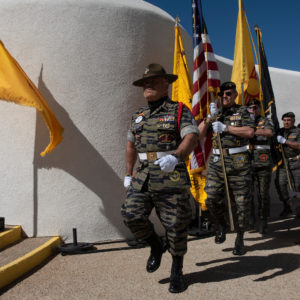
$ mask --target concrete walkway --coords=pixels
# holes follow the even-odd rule
[[[0,295],[1,300],[10,299],[130,299],[241,299],[300,299],[300,219],[289,218],[282,220],[272,220],[269,226],[269,233],[262,237],[258,232],[249,232],[245,234],[246,255],[239,257],[233,256],[231,252],[236,234],[228,234],[226,242],[220,245],[215,245],[213,237],[201,239],[190,239],[188,246],[189,248],[184,263],[184,275],[189,287],[183,294],[172,294],[168,292],[171,257],[169,253],[164,254],[161,266],[155,273],[149,274],[145,271],[145,266],[149,253],[149,248],[136,249],[128,247],[126,243],[122,242],[105,243],[97,245],[97,252],[89,254],[63,256],[59,254],[27,276],[16,283],[6,288]]]

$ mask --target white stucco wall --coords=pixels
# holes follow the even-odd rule
[[[96,241],[128,237],[129,232],[122,223],[120,215],[120,207],[125,195],[122,181],[125,171],[125,156],[126,134],[130,117],[133,111],[145,104],[141,90],[131,85],[133,81],[141,76],[146,65],[153,62],[159,62],[171,73],[173,64],[174,21],[167,13],[143,1],[135,0],[21,0],[1,0],[0,5],[2,18],[0,18],[1,38],[7,48],[38,87],[65,130],[63,142],[51,154],[42,159],[39,154],[48,143],[48,132],[41,118],[33,109],[0,102],[1,134],[1,156],[3,161],[0,165],[1,174],[3,178],[0,182],[2,194],[0,201],[1,213],[6,219],[6,224],[21,224],[27,235],[45,236],[58,234],[64,237],[72,237],[72,228],[77,227],[79,241]],[[183,32],[184,42],[192,52],[191,39]]]
[[[122,182],[125,170],[125,154],[126,134],[131,113],[144,104],[141,89],[131,86],[132,81],[140,77],[146,65],[153,62],[159,62],[171,73],[173,64],[174,20],[166,13],[142,0],[0,0],[1,13],[0,24],[2,41],[39,89],[65,130],[63,142],[51,154],[42,159],[39,154],[48,143],[48,132],[43,121],[34,109],[0,101],[0,116],[2,123],[0,130],[0,144],[2,161],[0,165],[1,179],[0,216],[6,217],[6,224],[20,224],[28,236],[50,236],[58,234],[66,238],[72,238],[72,228],[77,227],[79,241],[94,242],[129,237],[129,232],[121,222],[120,207],[125,195]],[[299,109],[296,105],[299,73],[272,69],[271,73],[279,114],[292,109],[299,115]],[[222,81],[230,79],[232,61],[218,57]],[[183,31],[183,41],[188,59],[192,63],[192,39]]]

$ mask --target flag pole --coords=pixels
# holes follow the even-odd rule
[[[290,189],[290,191],[294,191],[293,190],[291,182],[290,175],[287,162],[286,158],[284,153],[282,144],[280,144],[281,154],[282,152],[283,163],[286,171],[288,183],[288,185]]]
[[[261,57],[259,52],[258,59],[259,75],[259,85],[260,89],[259,96],[260,99],[258,100],[262,101],[263,97],[262,89],[261,78]],[[260,41],[261,31],[256,23],[254,26],[254,29],[256,33],[258,48],[259,48]]]
[[[234,231],[234,226],[232,210],[229,189],[228,181],[227,177],[223,151],[220,135],[221,134],[217,133],[217,138],[220,154],[220,159],[222,167],[222,171],[224,178],[224,182],[225,186],[226,196],[228,207],[229,218],[230,228],[231,231]],[[214,99],[214,95],[212,91],[210,91],[210,96],[213,101],[215,101]],[[222,106],[222,99],[220,102],[220,106]]]
[[[196,6],[194,0],[192,0],[193,16],[193,37],[194,45],[196,45],[196,29],[195,12]],[[198,201],[198,211],[199,215],[198,220],[198,226],[199,232],[201,231],[202,223],[202,218],[201,220],[202,214],[201,202],[200,204]],[[198,88],[198,92],[199,102],[201,98],[201,93],[199,83],[199,81],[197,81]],[[200,105],[199,108],[199,116],[201,121],[201,117],[203,117],[202,113],[200,110]],[[196,60],[197,68],[197,72],[199,72],[198,60]],[[193,55],[193,59],[195,57],[195,52]],[[196,56],[197,58],[198,56],[198,55]],[[198,122],[198,120],[195,121]],[[194,61],[193,62],[194,64]],[[199,76],[199,73],[198,74]]]
[[[196,6],[194,0],[192,1],[193,13],[193,33],[194,45],[196,45],[196,32],[195,25],[196,27],[195,14],[195,10]],[[199,102],[201,98],[201,93],[199,83],[199,81],[197,81],[198,88],[198,92]],[[200,121],[203,117],[203,115],[201,111],[200,112],[201,107],[199,107],[199,113]],[[197,67],[197,71],[198,75],[197,77],[199,77],[199,71],[198,60],[196,60]],[[195,58],[195,53],[194,56]],[[198,121],[197,119],[196,121]],[[198,55],[197,56],[198,58]]]

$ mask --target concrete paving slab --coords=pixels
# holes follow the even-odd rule
[[[2,291],[1,300],[14,299],[165,299],[236,299],[281,299],[298,300],[300,293],[300,219],[289,218],[284,220],[273,220],[269,226],[269,233],[263,237],[257,232],[249,232],[245,234],[246,255],[238,257],[232,255],[235,233],[228,234],[226,242],[220,245],[214,244],[214,237],[202,239],[190,239],[184,263],[184,276],[189,288],[184,293],[178,294],[172,294],[168,292],[171,258],[169,253],[164,254],[161,266],[155,273],[149,274],[145,271],[145,266],[149,253],[149,248],[134,249],[129,247],[123,242],[119,242],[96,245],[97,249],[95,253],[79,255],[56,256],[42,267],[13,285]]]

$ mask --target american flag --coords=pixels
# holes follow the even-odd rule
[[[193,16],[193,29],[194,51],[194,61],[193,86],[192,113],[198,124],[205,118],[208,113],[209,103],[217,97],[217,93],[220,85],[220,78],[217,64],[210,41],[205,22],[203,17],[202,10],[201,0],[192,0]],[[201,145],[199,145],[191,156],[191,170],[202,169],[205,165],[205,161],[211,149],[211,138],[207,137],[206,141]]]

